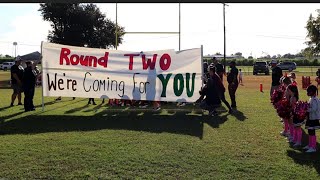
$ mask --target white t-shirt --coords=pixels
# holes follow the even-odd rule
[[[242,78],[242,72],[239,72],[239,78]]]

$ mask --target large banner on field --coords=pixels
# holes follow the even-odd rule
[[[43,92],[44,96],[80,97],[87,98],[104,98],[127,99],[139,100],[162,101],[193,102],[198,99],[202,83],[201,80],[201,48],[196,48],[177,52],[173,50],[162,50],[156,51],[136,52],[78,47],[69,46],[43,42],[42,46]]]

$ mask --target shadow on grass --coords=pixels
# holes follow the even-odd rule
[[[5,120],[8,119],[15,117],[24,113],[26,113],[23,111],[25,110],[21,111],[17,113],[12,114],[1,118],[0,121],[2,123],[4,123]],[[1,125],[0,127],[1,129]]]
[[[12,106],[8,106],[0,108],[0,112],[3,110],[5,110],[11,107]]]
[[[229,115],[236,117],[239,121],[243,121],[247,119],[248,119],[242,112],[238,110],[233,110],[235,111],[231,114]]]
[[[294,160],[294,162],[300,165],[306,165],[312,167],[314,167],[318,174],[320,175],[320,151],[318,151],[314,153],[305,153],[303,149],[301,148],[300,148],[296,150],[289,150],[287,151],[287,155]],[[308,135],[303,129],[302,143],[304,146],[308,144]],[[319,143],[317,143],[317,147],[319,147]]]
[[[97,105],[94,105],[94,108],[83,111],[85,112],[95,112],[99,110],[99,109],[103,107],[103,105],[105,104],[101,103]]]
[[[227,114],[223,115],[221,117],[221,115],[213,117],[207,116],[204,120],[205,124],[206,123],[213,128],[219,128],[219,126],[227,121],[228,120],[227,116],[230,114]]]
[[[69,114],[77,112],[82,110],[90,106],[87,104],[84,105],[84,106],[76,108],[71,109],[65,112],[65,114]]]
[[[83,131],[90,131],[106,129],[123,130],[143,131],[155,133],[160,133],[164,132],[171,133],[189,135],[198,137],[202,140],[203,132],[203,122],[199,119],[203,118],[200,116],[190,115],[185,112],[177,112],[172,115],[163,115],[154,112],[120,111],[113,111],[109,110],[98,113],[93,116],[79,116],[57,115],[32,115],[4,122],[0,126],[0,135],[11,134],[33,134],[51,132],[60,132]]]
[[[44,103],[44,106],[48,106],[56,103],[56,101],[50,101],[52,102],[48,102]],[[42,106],[42,104],[38,105],[36,105],[35,108],[43,107]]]

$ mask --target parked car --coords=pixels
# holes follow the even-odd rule
[[[270,68],[269,67],[268,63],[265,61],[256,61],[253,66],[253,75],[255,75],[259,73],[264,73],[265,75],[269,75]]]
[[[16,63],[12,62],[5,62],[1,65],[0,69],[4,69],[2,70],[6,71],[11,69],[11,65],[12,66]]]
[[[281,68],[283,70],[287,70],[291,71],[296,69],[296,63],[294,62],[282,62],[276,65]]]

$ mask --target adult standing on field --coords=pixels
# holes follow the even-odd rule
[[[225,73],[223,65],[219,62],[218,61],[216,58],[217,57],[213,57],[212,59],[216,69],[216,72],[219,76],[222,82],[223,82],[223,74]]]
[[[282,70],[281,68],[277,66],[277,62],[276,60],[272,60],[271,62],[272,70],[272,81],[270,93],[270,98],[272,95],[274,90],[278,88],[280,84],[280,78],[284,75],[282,74]]]
[[[229,63],[231,69],[229,73],[228,74],[227,78],[228,84],[228,88],[231,101],[231,107],[233,108],[237,108],[235,96],[236,91],[238,87],[238,68],[237,70],[235,61],[233,61]]]
[[[34,94],[35,92],[36,80],[38,76],[38,74],[35,69],[35,63],[34,63],[31,61],[27,61],[26,64],[27,66],[24,72],[23,79],[22,78],[24,94],[25,95],[24,100],[24,104],[25,112],[32,111],[36,110],[35,109],[35,107],[33,103]]]
[[[13,93],[11,99],[11,105],[9,106],[13,106],[15,100],[18,95],[18,105],[22,105],[21,100],[21,93],[23,92],[22,87],[22,80],[24,72],[24,68],[21,65],[22,60],[21,59],[20,57],[17,57],[15,61],[15,63],[11,68],[11,84],[13,91]]]

